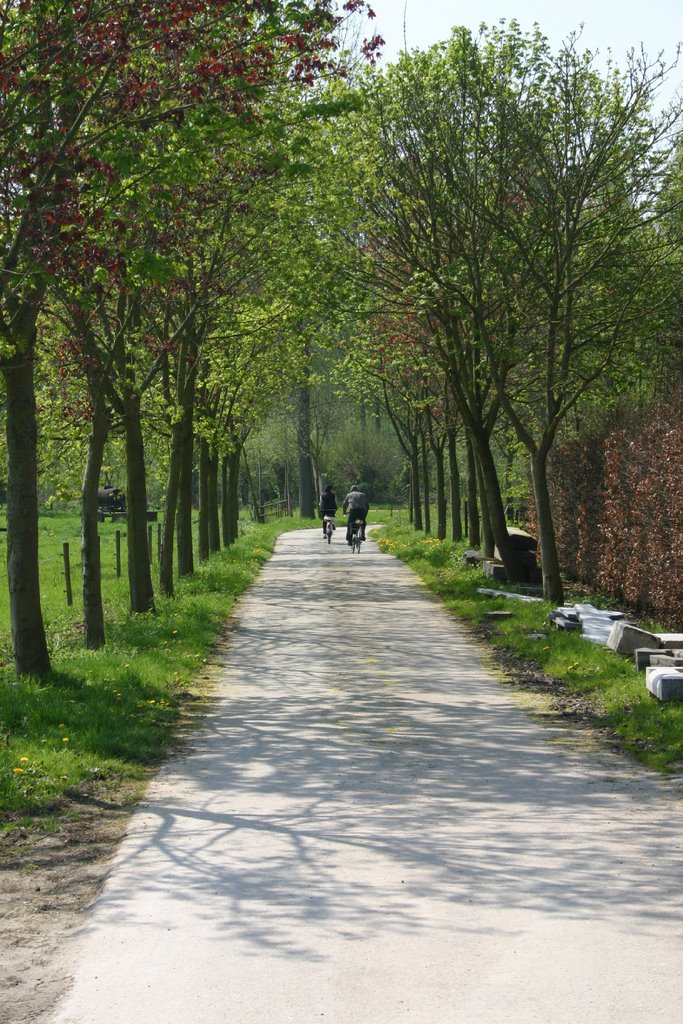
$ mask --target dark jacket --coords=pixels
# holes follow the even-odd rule
[[[323,513],[334,513],[337,511],[338,507],[336,496],[333,492],[324,491],[320,498],[319,510]]]

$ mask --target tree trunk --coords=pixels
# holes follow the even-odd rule
[[[298,428],[299,472],[299,502],[300,516],[311,519],[315,517],[315,498],[312,462],[310,448],[310,392],[308,387],[301,387],[299,394]]]
[[[424,430],[421,435],[421,448],[424,504],[424,531],[427,535],[431,533],[431,502],[430,483],[429,460],[429,455]]]
[[[96,399],[88,445],[88,451],[82,486],[81,519],[81,548],[84,639],[86,649],[99,650],[105,643],[105,631],[101,581],[101,562],[98,526],[98,492],[105,447],[109,431],[109,414],[103,402]]]
[[[253,518],[255,522],[265,522],[265,517],[262,511],[257,492],[254,484],[253,477],[249,466],[246,449],[243,449],[242,454],[244,467],[246,475],[248,488],[252,500]]]
[[[543,595],[545,599],[561,606],[564,602],[564,598],[554,526],[547,479],[547,453],[543,449],[532,456],[531,466],[538,526],[543,582]]]
[[[165,510],[163,523],[159,575],[160,591],[167,596],[173,596],[174,592],[173,566],[174,560],[173,550],[178,499],[180,484],[180,474],[182,453],[183,419],[173,423],[171,429],[171,445],[165,499]]]
[[[445,479],[444,449],[442,444],[436,444],[433,449],[435,461],[436,477],[437,531],[437,538],[445,541],[447,529],[447,509]]]
[[[10,616],[15,668],[18,675],[45,675],[51,670],[40,600],[37,483],[37,430],[33,364],[34,342],[30,339],[25,352],[16,356],[4,366],[7,408],[6,421],[8,476],[7,529],[7,554]]]
[[[194,405],[191,401],[185,410],[182,422],[177,517],[177,529],[176,533],[178,564],[178,573],[180,577],[194,574],[193,535],[192,528],[193,492],[194,436]]]
[[[221,551],[218,495],[218,476],[219,464],[218,453],[210,447],[208,461],[208,513],[209,547],[210,552],[217,552]]]
[[[482,491],[485,495],[487,511],[494,542],[504,566],[509,582],[523,582],[523,574],[517,551],[513,547],[508,532],[504,508],[495,464],[486,432],[482,429],[471,435],[476,449],[476,456],[481,473]]]
[[[237,540],[239,536],[240,485],[241,448],[238,447],[229,457],[228,470],[229,510],[233,542]]]
[[[314,493],[314,509],[317,511],[320,507],[321,498],[324,487],[323,481],[318,462],[315,456],[312,454],[311,459]]]
[[[127,521],[128,567],[131,611],[137,613],[154,611],[154,598],[151,574],[151,565],[147,526],[147,503],[143,437],[141,426],[139,396],[131,390],[126,390],[123,396],[127,478]]]
[[[461,497],[460,492],[460,476],[457,458],[456,435],[456,430],[451,427],[448,431],[448,451],[451,518],[451,538],[453,542],[461,542],[463,535],[460,508]]]
[[[506,518],[509,522],[513,520],[512,485],[512,471],[514,464],[514,451],[511,445],[506,448],[505,467],[505,479],[504,483],[505,493],[505,502]]]
[[[202,437],[199,442],[199,519],[198,542],[198,555],[200,563],[208,560],[209,554],[209,449],[208,442]]]
[[[489,510],[488,496],[477,454],[475,452],[475,460],[481,519],[482,547],[482,552],[487,557],[492,559],[495,555],[495,542]]]
[[[472,549],[479,550],[481,543],[480,525],[477,501],[477,479],[475,457],[472,441],[468,432],[466,436],[466,454],[467,472],[466,479],[467,501],[467,520],[468,542]]]
[[[230,507],[229,480],[229,455],[224,455],[221,461],[221,531],[223,547],[227,548],[233,543]]]
[[[239,481],[240,449],[237,449],[222,459],[222,480],[223,484],[222,513],[223,546],[227,547],[235,543],[238,536],[239,498]]]
[[[415,530],[421,532],[423,528],[422,507],[421,503],[419,454],[418,441],[417,437],[413,436],[410,440],[410,448],[411,488],[413,503],[413,525]]]

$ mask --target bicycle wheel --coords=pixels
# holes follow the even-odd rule
[[[332,534],[332,530],[330,526],[328,525],[326,532],[328,545],[331,544]]]

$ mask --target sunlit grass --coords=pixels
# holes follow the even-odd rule
[[[174,599],[156,597],[156,614],[130,615],[126,582],[113,574],[104,581],[107,645],[102,651],[86,651],[82,645],[79,603],[75,586],[73,608],[66,608],[58,572],[42,586],[53,670],[47,679],[17,679],[11,666],[4,605],[0,607],[6,657],[0,672],[0,813],[11,822],[59,805],[59,800],[75,791],[105,791],[123,781],[140,779],[177,743],[179,719],[189,695],[202,689],[196,680],[239,596],[249,587],[272,551],[278,533],[300,526],[299,520],[282,520],[262,527],[245,523],[238,543],[198,566],[195,576],[179,581]],[[56,552],[73,525],[74,517],[49,519]],[[47,535],[42,556],[51,552]]]

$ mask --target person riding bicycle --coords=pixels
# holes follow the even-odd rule
[[[334,516],[338,508],[336,496],[331,485],[327,485],[321,496],[319,504],[319,511],[323,518],[323,534],[325,537],[325,524],[324,519],[326,515]]]
[[[362,520],[362,540],[365,540],[365,525],[369,509],[369,503],[366,495],[354,484],[344,500],[343,507],[343,512],[349,512],[346,537],[348,545],[352,545],[352,531],[353,523],[358,519]]]

